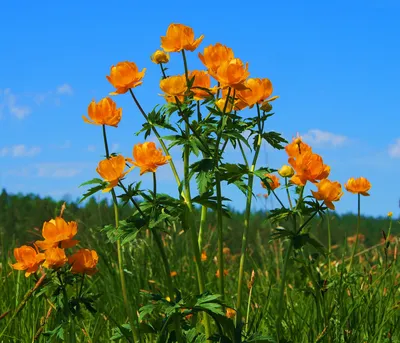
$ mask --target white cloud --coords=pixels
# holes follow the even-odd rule
[[[57,87],[56,93],[62,95],[71,95],[73,94],[73,90],[71,86],[69,84],[65,83]]]
[[[0,108],[2,113],[4,109],[7,109],[9,113],[13,115],[19,119],[23,119],[28,115],[31,113],[31,108],[28,106],[22,105],[21,106],[17,100],[17,96],[13,93],[12,94],[11,89],[8,88],[1,91],[0,89],[0,95],[2,99],[0,102]]]
[[[390,156],[394,158],[400,158],[400,138],[398,138],[395,143],[389,146],[389,150],[388,151]]]
[[[313,145],[320,146],[338,147],[344,145],[348,141],[348,137],[317,129],[312,129],[302,136],[302,137],[306,143]]]
[[[41,149],[41,148],[36,146],[30,147],[29,148],[22,144],[18,144],[20,145],[16,145],[9,147],[4,147],[0,148],[0,157],[10,156],[15,158],[22,157],[31,157],[35,156],[40,153]]]
[[[36,171],[35,176],[39,177],[50,178],[68,178],[73,177],[81,173],[86,166],[86,164],[78,163],[41,163],[36,165]]]

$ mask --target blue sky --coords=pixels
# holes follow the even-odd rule
[[[124,60],[134,61],[141,68],[147,68],[144,84],[135,91],[144,108],[149,111],[161,100],[158,87],[159,67],[151,63],[149,57],[160,45],[160,38],[172,22],[193,26],[196,36],[204,33],[205,37],[197,52],[188,54],[190,69],[202,68],[196,54],[209,44],[220,42],[231,47],[237,57],[249,62],[251,77],[269,77],[274,85],[274,94],[281,96],[274,104],[275,115],[266,126],[281,133],[288,139],[300,133],[332,168],[331,179],[344,183],[351,176],[366,176],[372,183],[371,196],[363,199],[362,212],[371,215],[385,215],[389,210],[398,215],[400,192],[399,172],[400,168],[399,91],[400,67],[399,24],[400,3],[395,0],[358,1],[306,2],[289,1],[281,2],[252,1],[247,8],[242,1],[219,2],[209,1],[191,3],[187,1],[159,2],[104,1],[34,2],[3,2],[1,6],[2,18],[0,28],[3,33],[0,72],[0,187],[12,192],[35,193],[61,198],[68,193],[74,199],[81,195],[80,183],[96,176],[95,168],[103,153],[100,127],[84,124],[81,118],[92,98],[98,100],[113,90],[105,78],[111,65]],[[109,128],[110,143],[114,151],[130,155],[133,144],[144,141],[133,134],[140,128],[142,118],[127,94],[114,98],[123,109],[123,118],[118,129]],[[285,153],[264,149],[259,164],[277,168],[286,160]],[[339,213],[356,211],[356,196],[346,193],[336,207]],[[175,194],[175,185],[167,166],[163,168],[161,190]],[[244,208],[244,201],[230,186],[225,193],[236,200],[231,204],[238,209]],[[180,56],[172,55],[171,72],[181,72]],[[231,149],[229,159],[239,161],[240,155]],[[132,182],[140,177],[136,169],[129,177]],[[254,205],[261,209],[265,204],[258,199]],[[271,199],[267,201],[269,207],[276,205]],[[145,185],[150,185],[148,177],[144,177]],[[256,193],[263,190],[257,185]]]

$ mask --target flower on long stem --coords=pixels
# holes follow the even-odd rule
[[[181,24],[176,24],[172,23],[174,24],[170,24],[167,30],[166,35],[161,37],[161,46],[165,52],[179,52],[185,50],[194,51],[199,45],[202,41],[205,35],[201,35],[199,38],[195,39],[193,29],[188,26]]]
[[[371,187],[371,183],[364,177],[355,178],[351,177],[346,183],[345,186],[346,190],[352,193],[356,194],[360,194],[364,196],[369,196],[368,190],[369,191]]]
[[[218,44],[208,46],[205,48],[203,54],[199,53],[198,56],[201,61],[206,67],[207,69],[216,71],[220,66],[224,62],[228,62],[234,58],[234,54],[231,48],[230,48],[220,43],[216,43]]]
[[[45,258],[43,265],[45,268],[52,269],[57,269],[63,266],[68,260],[65,253],[65,250],[57,247],[53,247],[55,248],[50,248],[48,249],[44,252]]]
[[[323,179],[317,184],[317,188],[318,188],[317,192],[311,191],[313,195],[316,200],[324,201],[326,205],[329,209],[334,210],[335,208],[333,202],[339,201],[343,194],[342,187],[339,182],[333,182],[327,179]]]
[[[151,56],[151,61],[156,64],[164,64],[169,62],[170,58],[169,54],[162,50],[156,50]]]
[[[126,175],[126,174],[130,172],[132,168],[131,168],[126,171],[125,170],[126,165],[126,161],[125,157],[121,155],[111,156],[110,158],[100,161],[96,170],[101,177],[108,183],[107,187],[102,192],[108,192],[116,186],[118,185],[119,181],[123,179]]]
[[[68,262],[71,266],[71,272],[75,274],[83,274],[92,275],[97,272],[96,268],[98,261],[98,253],[94,250],[85,249],[81,249],[68,258]]]
[[[86,116],[82,116],[83,120],[87,123],[97,125],[105,125],[117,127],[121,119],[122,115],[122,108],[117,108],[116,104],[111,98],[107,97],[102,99],[97,103],[93,100],[88,107],[88,112],[89,120]]]
[[[110,93],[111,95],[122,94],[126,93],[129,89],[134,88],[141,85],[146,69],[145,67],[140,73],[137,66],[134,62],[124,61],[125,62],[120,62],[115,65],[111,67],[110,74],[109,76],[106,76],[107,80],[116,88],[115,92]]]
[[[147,172],[156,172],[157,168],[168,163],[171,158],[170,156],[164,156],[161,148],[157,149],[154,142],[146,142],[142,144],[136,144],[133,149],[133,154],[134,160],[130,159],[127,160],[135,166],[140,167],[140,175],[141,175]]]
[[[77,234],[77,222],[73,221],[67,222],[61,217],[56,217],[56,218],[44,223],[42,230],[42,235],[45,241],[36,241],[35,244],[42,250],[46,250],[52,248],[59,247],[64,249],[73,247],[80,242],[72,238]]]
[[[17,262],[14,264],[12,264],[12,268],[16,270],[26,271],[24,276],[29,277],[33,273],[37,272],[39,268],[41,263],[45,258],[43,253],[40,253],[31,246],[24,245],[14,249],[14,256]]]

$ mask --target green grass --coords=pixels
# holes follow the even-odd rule
[[[378,246],[356,257],[352,273],[347,273],[342,263],[333,268],[332,278],[328,277],[327,258],[315,255],[315,251],[305,248],[296,250],[288,265],[287,286],[284,297],[285,311],[282,318],[282,326],[286,342],[400,342],[400,335],[398,327],[400,317],[398,284],[399,268],[393,252],[397,246],[396,242],[391,244],[387,260],[383,246]],[[116,245],[105,242],[105,234],[101,232],[99,227],[88,227],[80,221],[78,238],[84,246],[96,250],[100,257],[99,272],[88,279],[89,291],[99,295],[95,305],[97,312],[93,315],[84,310],[83,317],[77,321],[74,332],[75,342],[109,342],[117,326],[127,323],[119,282]],[[282,261],[287,243],[270,240],[268,225],[251,230],[252,239],[245,271],[245,283],[249,282],[252,269],[256,273],[250,306],[249,330],[256,330],[275,341],[280,281],[282,273]],[[149,302],[143,291],[167,295],[165,276],[160,256],[151,236],[143,232],[138,239],[124,246],[124,264],[129,300],[135,308]],[[13,312],[29,289],[35,285],[34,277],[25,278],[23,272],[13,271],[9,264],[14,262],[11,253],[14,246],[10,237],[6,241],[3,233],[1,243],[0,288],[0,313],[11,312],[0,320],[0,333],[10,320]],[[170,227],[164,239],[172,271],[178,272],[173,284],[185,296],[197,293],[196,274],[192,260],[189,234]],[[49,302],[35,293],[10,324],[0,342],[32,342],[50,308]],[[218,294],[218,283],[215,274],[218,268],[213,258],[217,255],[217,243],[216,232],[211,225],[205,232],[204,244],[209,258],[204,263],[207,278],[206,289]],[[226,278],[226,304],[233,307],[235,303],[239,260],[236,245],[232,244],[232,255],[225,255],[225,264],[230,273]],[[351,250],[343,239],[341,246],[334,251],[333,261],[342,262],[350,256]],[[44,332],[54,330],[56,317],[53,310],[44,327]],[[228,243],[234,233],[228,225],[225,230]],[[241,312],[245,317],[248,298],[247,294]],[[144,342],[155,342],[154,335],[148,334]],[[48,338],[41,334],[36,342],[49,342]],[[124,338],[116,342],[127,342]],[[359,251],[365,248],[362,244]]]

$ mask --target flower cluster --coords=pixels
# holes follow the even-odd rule
[[[95,250],[81,249],[69,256],[66,255],[65,249],[71,248],[75,246],[79,243],[77,240],[73,239],[77,233],[77,223],[73,221],[67,223],[61,216],[56,218],[44,223],[42,230],[42,235],[45,240],[37,241],[31,246],[25,245],[14,249],[14,256],[17,262],[11,266],[16,270],[21,270],[25,271],[25,276],[28,277],[32,274],[37,272],[42,267],[49,269],[56,270],[67,264],[71,272],[75,274],[85,274],[92,275],[97,271],[96,267],[98,262],[98,256]]]

